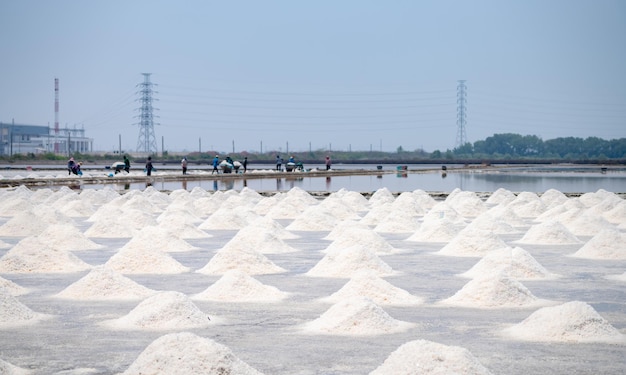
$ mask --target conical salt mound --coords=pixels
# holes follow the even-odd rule
[[[355,229],[364,230],[370,230],[369,226],[361,223],[360,221],[355,222],[353,221],[341,221],[329,232],[327,236],[324,237],[325,240],[331,240],[331,241],[339,239],[349,235],[350,232]]]
[[[539,300],[523,285],[518,281],[508,276],[504,273],[488,274],[471,280],[452,296],[439,302],[440,304],[445,305],[457,306],[475,308],[508,308],[531,307],[546,303],[546,301]]]
[[[626,201],[623,201],[614,206],[613,208],[603,214],[603,217],[608,221],[612,223],[616,223],[617,224],[626,222]]]
[[[626,259],[626,235],[622,234],[619,230],[609,228],[601,231],[589,240],[585,245],[572,255],[573,257],[593,259]]]
[[[266,230],[260,230],[254,227],[247,227],[242,229],[228,242],[223,246],[228,248],[240,250],[246,250],[253,249],[263,254],[277,254],[294,252],[298,251],[287,244],[271,232]]]
[[[444,216],[439,220],[432,219],[423,222],[417,230],[405,240],[412,242],[450,242],[466,225],[457,221],[453,221]]]
[[[217,343],[210,339],[200,337],[192,333],[184,332],[169,334],[161,337],[152,342],[138,357],[122,375],[159,374],[214,374],[263,375],[236,357],[228,347]]]
[[[540,195],[540,199],[547,209],[561,205],[569,201],[568,197],[560,191],[555,189],[550,189]]]
[[[35,204],[29,198],[16,196],[16,194],[11,194],[11,198],[5,199],[0,199],[0,216],[5,217],[12,217],[22,212],[31,211]]]
[[[367,199],[360,193],[355,191],[351,191],[343,188],[331,194],[329,197],[333,197],[339,199],[355,211],[366,211],[369,203]]]
[[[409,210],[399,210],[401,211],[391,212],[378,223],[374,229],[374,231],[384,233],[414,233],[419,227],[418,217],[414,213]]]
[[[512,278],[519,280],[529,280],[550,279],[558,276],[550,273],[542,266],[525,250],[519,247],[512,248],[507,247],[490,252],[469,270],[461,275],[462,277],[475,278],[488,274],[502,271]]]
[[[340,220],[334,216],[332,212],[323,207],[315,206],[311,206],[303,211],[300,215],[297,216],[293,222],[286,227],[287,230],[304,231],[330,231],[335,227]]]
[[[162,251],[154,250],[132,246],[128,247],[125,245],[105,263],[105,265],[122,274],[175,274],[189,272],[190,268],[184,266],[168,254]]]
[[[67,273],[78,272],[90,269],[92,267],[68,251],[58,249],[53,247],[38,237],[27,237],[19,242],[8,252],[0,259],[0,273]]]
[[[435,254],[451,256],[468,257],[481,257],[494,250],[507,247],[506,243],[495,234],[493,232],[484,230],[468,230],[464,229],[451,241]]]
[[[192,220],[182,219],[182,220],[174,216],[167,216],[158,220],[158,224],[156,227],[165,232],[169,233],[173,233],[177,238],[184,239],[190,239],[209,238],[213,236],[199,229],[195,225]]]
[[[312,268],[304,275],[316,277],[326,277],[349,278],[353,276],[357,271],[364,270],[369,270],[373,271],[380,276],[389,276],[393,274],[392,268],[384,262],[372,251],[358,246],[357,246],[329,252]]]
[[[602,230],[611,227],[611,224],[600,216],[589,212],[585,212],[580,215],[574,219],[570,221],[566,222],[562,222],[568,230],[570,230],[574,235],[579,236],[593,236]]]
[[[475,217],[488,210],[487,209],[483,201],[473,192],[457,190],[456,188],[452,193],[449,194],[445,201],[447,203],[459,213],[462,217]]]
[[[120,210],[107,211],[108,212],[114,212],[116,213],[109,216],[105,216],[96,220],[91,227],[84,232],[85,236],[92,238],[130,238],[138,231],[127,224],[128,219],[121,220],[119,219],[124,217],[124,213]],[[92,217],[100,213],[105,212],[98,210]]]
[[[155,330],[204,328],[211,324],[209,316],[200,311],[186,295],[178,292],[170,291],[158,293],[146,299],[126,315],[120,318],[103,322],[103,325],[113,329],[134,330],[138,329]]]
[[[157,226],[147,226],[137,232],[136,235],[121,249],[132,250],[145,250],[167,252],[185,252],[199,249],[178,237],[168,229],[164,230]]]
[[[32,372],[26,369],[18,367],[0,359],[0,374],[13,375],[28,375],[32,373]]]
[[[415,374],[426,375],[461,374],[468,375],[489,375],[492,373],[480,363],[467,349],[456,346],[449,346],[425,340],[416,340],[405,343],[388,356],[383,364],[368,375],[417,375]]]
[[[49,243],[53,248],[62,249],[73,251],[78,250],[90,250],[103,248],[104,246],[98,244],[90,240],[81,232],[77,228],[70,224],[54,224],[49,226],[41,233],[37,236],[44,242]]]
[[[543,244],[548,245],[555,244],[553,245],[562,244],[578,244],[582,242],[568,230],[564,225],[557,221],[547,221],[542,223],[532,226],[521,239],[515,242],[522,244]]]
[[[9,280],[0,277],[0,289],[2,289],[12,296],[18,296],[23,295],[28,293],[30,291],[26,288],[22,287],[15,283]]]
[[[365,229],[353,228],[353,229],[345,231],[341,237],[335,240],[329,245],[325,251],[327,253],[338,250],[338,251],[355,246],[359,246],[364,249],[369,250],[379,255],[386,254],[393,254],[399,252],[399,251],[389,244],[382,236],[370,229]]]
[[[327,302],[334,303],[348,299],[357,296],[366,297],[370,299],[375,303],[379,305],[417,305],[423,303],[422,299],[412,295],[404,289],[398,288],[381,278],[371,271],[359,271],[338,291],[327,297],[319,299],[322,302]]]
[[[342,301],[332,306],[317,319],[303,325],[303,331],[307,333],[344,335],[375,335],[402,332],[414,326],[415,324],[407,322],[398,321],[390,316],[381,308],[368,298],[362,297],[354,297]]]
[[[237,270],[229,270],[218,280],[204,291],[191,297],[193,300],[202,300],[232,302],[275,302],[280,301],[288,297],[288,293],[280,291],[277,287],[265,285],[244,272]]]
[[[320,204],[314,206],[321,210],[323,209],[327,212],[332,212],[333,216],[337,219],[342,220],[358,220],[361,218],[356,211],[346,204],[340,199],[335,196],[330,196],[322,200]]]
[[[391,201],[387,203],[381,203],[374,206],[363,216],[359,222],[360,224],[368,226],[372,225],[373,226],[378,225],[385,218],[393,212],[393,205]]]
[[[472,230],[489,231],[495,234],[515,234],[520,232],[511,225],[502,220],[500,220],[490,211],[488,211],[483,213],[477,217],[469,224],[464,229],[468,231]]]
[[[504,333],[516,339],[532,341],[557,342],[602,342],[626,344],[626,336],[622,334],[600,315],[589,305],[580,301],[573,301],[561,305],[541,308],[520,323],[504,330]]]
[[[392,203],[395,199],[393,195],[389,189],[384,187],[375,191],[369,199],[368,201],[371,207],[374,207],[379,205],[383,205],[388,203]]]
[[[286,270],[276,265],[265,256],[259,252],[252,249],[243,250],[225,247],[219,250],[209,261],[204,267],[195,272],[210,275],[222,275],[230,270],[237,269],[251,275],[272,274],[285,272]]]
[[[56,295],[56,297],[65,299],[88,300],[132,300],[145,298],[156,293],[154,290],[147,288],[103,265],[95,267],[85,276],[67,287]]]
[[[282,240],[299,238],[300,236],[293,233],[285,229],[286,228],[276,221],[268,217],[261,216],[255,220],[250,223],[245,229],[249,228],[253,228],[260,231],[265,231],[270,232],[280,239]]]
[[[491,194],[487,199],[485,203],[489,204],[498,205],[505,205],[511,202],[516,198],[515,194],[508,190],[503,188],[499,188]]]
[[[514,201],[510,202],[507,206],[515,212],[519,216],[523,218],[536,218],[541,214],[547,209],[545,205],[541,200],[535,193],[527,192],[523,192],[518,195]]]
[[[22,237],[41,234],[50,224],[50,223],[39,217],[33,210],[29,210],[18,213],[0,227],[0,236],[7,237]]]
[[[485,214],[490,216],[503,223],[509,225],[513,227],[521,227],[527,225],[524,219],[519,216],[510,208],[506,205],[498,205],[488,210]]]
[[[20,302],[6,291],[0,288],[0,327],[10,327],[19,326],[27,324],[34,324],[47,317],[46,315],[32,311],[32,310]]]
[[[197,227],[202,230],[238,230],[243,228],[258,217],[251,209],[243,207],[238,207],[234,209],[228,208],[220,208],[202,223]]]

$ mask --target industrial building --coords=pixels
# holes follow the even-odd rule
[[[51,153],[68,155],[76,152],[83,153],[88,153],[93,151],[93,139],[85,137],[85,130],[82,128],[59,128],[57,133],[53,128],[46,126],[10,123],[4,123],[0,122],[0,155],[9,156],[16,154],[31,154]]]

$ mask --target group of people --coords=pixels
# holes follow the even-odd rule
[[[243,166],[243,173],[247,173],[248,160],[247,155],[241,162],[237,161],[233,161],[233,160],[230,156],[226,156],[225,160],[220,163],[219,159],[219,155],[215,155],[215,156],[212,162],[213,169],[211,174],[218,173],[219,175],[219,168],[222,164],[224,173],[230,173],[233,169],[238,173],[239,168]]]

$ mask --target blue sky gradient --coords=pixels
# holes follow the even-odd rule
[[[545,140],[564,136],[614,138],[626,138],[626,2],[615,0],[487,1],[147,1],[9,0],[0,2],[0,44],[2,55],[0,74],[0,121],[54,126],[54,78],[60,78],[60,127],[84,127],[96,150],[116,151],[120,134],[124,150],[135,150],[138,142],[138,84],[143,81],[142,72],[152,73],[159,126],[155,126],[158,147],[171,151],[215,150],[223,152],[238,151],[306,151],[310,149],[395,151],[400,145],[406,150],[446,150],[455,147],[457,128],[457,80],[464,79],[467,85],[467,137],[470,143],[500,132],[537,135]]]

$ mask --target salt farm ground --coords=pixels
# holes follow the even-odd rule
[[[265,197],[252,190],[208,192],[200,188],[162,193],[151,187],[121,194],[111,189],[73,191],[68,188],[31,190],[20,187],[0,190],[0,374],[112,374],[116,373],[363,374],[449,373],[476,374],[623,374],[626,369],[626,200],[604,189],[570,198],[553,189],[540,194],[499,190],[484,199],[469,191],[454,190],[443,200],[436,200],[421,190],[394,195],[382,188],[367,199],[357,192],[341,190],[319,200],[299,188]]]

